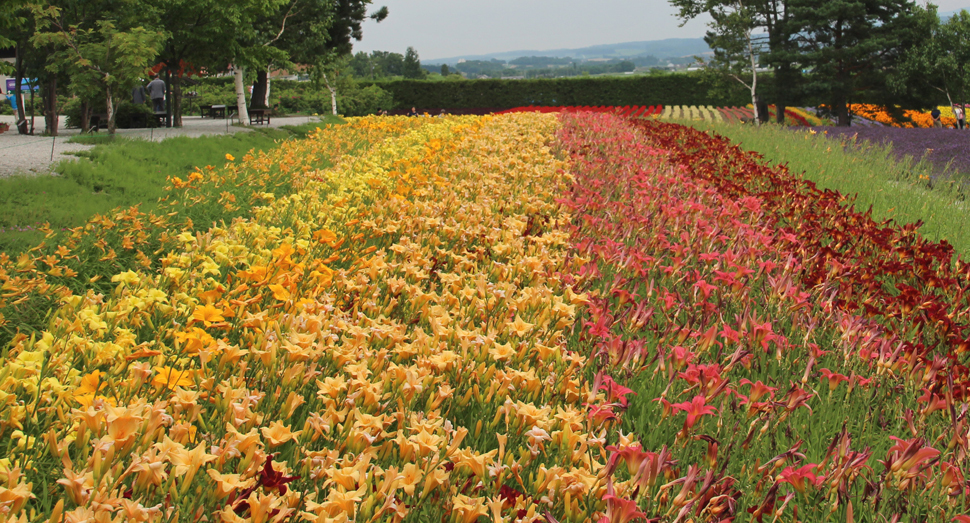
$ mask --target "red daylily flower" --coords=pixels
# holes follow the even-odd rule
[[[806,481],[815,486],[820,485],[825,479],[824,475],[816,475],[813,471],[819,466],[816,464],[809,464],[796,469],[790,466],[782,470],[777,479],[778,483],[787,483],[791,485],[801,494],[805,494]]]
[[[672,405],[673,408],[682,411],[687,412],[684,428],[689,429],[693,427],[699,418],[705,415],[712,415],[719,411],[714,407],[706,404],[706,397],[703,395],[697,395],[691,401]]]
[[[829,384],[829,390],[834,391],[842,381],[849,381],[849,378],[843,374],[835,373],[826,368],[823,368],[819,370],[823,377],[828,380]]]

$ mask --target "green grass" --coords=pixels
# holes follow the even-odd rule
[[[102,135],[75,137],[70,141],[95,144],[95,148],[76,154],[81,157],[78,161],[62,161],[54,169],[59,176],[13,176],[0,181],[0,251],[13,256],[40,243],[45,235],[37,229],[47,222],[55,230],[79,226],[95,215],[105,213],[115,208],[139,205],[144,212],[153,209],[160,197],[164,196],[167,177],[183,176],[197,167],[223,164],[227,153],[239,157],[252,150],[261,151],[273,149],[284,139],[304,137],[315,128],[343,121],[335,117],[326,117],[322,121],[279,128],[255,129],[251,132],[190,138],[176,137],[159,142]]]
[[[856,211],[871,209],[874,220],[892,220],[900,224],[923,222],[920,232],[926,238],[934,241],[947,240],[963,258],[970,257],[970,232],[968,206],[960,182],[954,179],[929,181],[933,168],[928,163],[897,159],[889,146],[875,145],[865,142],[846,147],[841,140],[770,125],[759,127],[725,123],[689,122],[696,128],[717,133],[740,145],[744,149],[757,152],[770,164],[787,164],[790,171],[816,183],[820,188],[835,190],[854,198]]]

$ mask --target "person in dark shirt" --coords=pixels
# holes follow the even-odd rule
[[[412,107],[408,113],[407,112],[407,116],[411,117],[415,117],[419,115],[418,114],[415,107]]]
[[[934,108],[930,114],[932,118],[933,122],[933,128],[941,128],[943,127],[941,119],[941,113],[938,108]]]
[[[132,100],[134,104],[139,105],[143,105],[147,100],[146,88],[139,82],[132,90]]]

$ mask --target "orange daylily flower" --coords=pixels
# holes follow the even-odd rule
[[[286,259],[297,251],[288,243],[283,243],[278,248],[273,250],[272,253],[276,258],[281,259]]]
[[[222,315],[222,310],[210,304],[208,304],[196,308],[192,316],[193,320],[203,322],[206,327],[210,327],[212,324],[224,321],[225,319]]]
[[[329,244],[335,241],[337,238],[336,234],[328,229],[321,229],[313,233],[313,239],[320,243]]]
[[[98,394],[105,385],[105,383],[101,380],[102,372],[96,370],[84,376],[83,376],[79,385],[75,390],[75,394]]]
[[[240,278],[252,281],[261,281],[265,279],[267,275],[267,267],[261,266],[255,265],[257,266],[251,266],[248,270],[244,270],[237,272]]]
[[[165,387],[174,391],[176,387],[193,387],[195,383],[194,379],[195,371],[189,370],[176,369],[165,366],[154,367],[155,375],[152,380],[153,387]]]
[[[272,291],[274,298],[280,301],[287,301],[290,297],[290,292],[281,285],[273,284],[274,285],[269,285],[269,289]]]

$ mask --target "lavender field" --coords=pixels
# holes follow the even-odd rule
[[[891,145],[891,149],[898,158],[909,156],[917,161],[926,159],[933,166],[935,174],[940,175],[948,173],[958,177],[970,178],[970,132],[951,129],[916,129],[875,126],[857,127],[813,127],[816,132],[826,132],[830,138],[843,140],[850,139],[854,136],[857,143],[867,142],[880,145]]]

